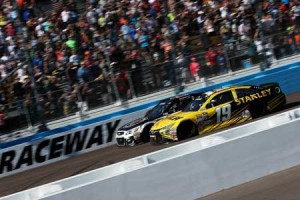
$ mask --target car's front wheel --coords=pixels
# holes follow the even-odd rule
[[[192,122],[191,121],[187,121],[182,123],[181,123],[177,129],[177,134],[179,142],[181,140],[182,140],[195,136],[198,134],[198,130],[196,125]]]
[[[149,133],[152,126],[153,125],[148,125],[147,128],[146,126],[140,136],[140,142],[145,143],[149,142],[150,140],[150,134]]]

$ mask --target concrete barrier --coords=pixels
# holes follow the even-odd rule
[[[91,200],[106,199],[176,199],[194,199],[262,177],[300,164],[300,135],[298,131],[300,127],[300,109],[293,110],[240,126],[215,134],[132,159],[62,180],[58,181],[1,198],[5,200],[32,200],[37,199],[54,200],[69,199],[76,200],[87,199]]]

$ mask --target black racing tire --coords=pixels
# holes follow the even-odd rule
[[[145,143],[150,142],[150,135],[149,133],[152,126],[153,125],[149,125],[145,127],[142,132],[140,138],[140,142]]]
[[[286,103],[286,99],[285,101],[281,103],[278,107],[273,110],[272,111],[272,112],[276,112],[281,111],[285,109],[286,109],[287,104]]]
[[[179,141],[196,136],[197,134],[198,136],[198,131],[197,127],[194,123],[190,121],[186,121],[186,122],[181,123],[177,129],[177,136]]]
[[[255,119],[262,116],[266,115],[268,112],[267,108],[265,103],[261,101],[262,102],[258,102],[260,103],[250,105],[250,112],[253,119]]]
[[[133,140],[132,143],[128,144],[127,145],[132,147],[136,145],[137,145],[137,141],[133,138],[131,139]]]

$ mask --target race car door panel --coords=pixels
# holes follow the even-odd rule
[[[217,129],[223,127],[227,124],[228,120],[231,120],[233,109],[237,106],[233,106],[234,102],[234,98],[231,90],[228,90],[221,93],[217,94],[211,98],[206,106],[206,110],[208,117],[204,118],[204,125],[205,125],[202,130],[202,134],[203,133]]]

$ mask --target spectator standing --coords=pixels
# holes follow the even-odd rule
[[[292,7],[291,10],[293,14],[293,17],[292,15],[294,22],[294,24],[299,27],[300,25],[300,2],[296,2]]]
[[[16,77],[12,87],[13,87],[13,90],[14,94],[18,101],[22,101],[24,98],[24,90],[22,82],[21,83],[20,78]]]
[[[75,111],[76,106],[75,101],[76,97],[76,93],[72,92],[71,89],[67,88],[65,90],[64,88],[64,93],[60,96],[59,101],[60,102],[62,103],[63,110],[63,114],[66,116],[70,114]]]
[[[129,84],[128,75],[128,74],[124,72],[121,72],[116,74],[116,83],[118,91],[120,95],[120,98],[123,100],[127,100],[131,98],[131,93]]]
[[[149,40],[148,36],[145,31],[139,30],[138,35],[139,33],[138,39],[138,43],[139,41],[140,46],[143,50],[149,52],[150,54],[149,44]]]
[[[73,50],[70,57],[69,58],[69,63],[74,65],[78,65],[80,63],[80,59],[79,55],[77,55],[76,51]]]
[[[227,71],[226,64],[226,59],[224,53],[220,50],[219,50],[215,53],[217,53],[216,57],[217,65],[217,74],[223,74]]]
[[[191,80],[194,81],[198,81],[200,80],[199,73],[200,68],[200,64],[197,62],[195,57],[193,57],[192,56],[190,65],[189,67],[191,75]]]
[[[188,67],[188,61],[186,57],[184,56],[183,52],[179,52],[177,57],[176,59],[177,65],[176,67],[177,71],[176,76],[178,77],[179,81],[179,85],[183,85],[184,83],[188,83],[190,79],[190,75]]]
[[[217,66],[216,55],[217,55],[215,50],[211,47],[210,47],[208,51],[207,51],[205,55],[207,63],[208,68],[208,72],[206,72],[210,75],[214,75],[217,74]]]
[[[77,71],[77,76],[78,80],[82,83],[87,83],[89,80],[89,72],[87,67],[83,61]]]
[[[67,27],[68,24],[71,17],[71,14],[67,7],[66,6],[62,9],[64,10],[61,12],[61,17],[63,24],[62,23],[63,27],[62,27],[63,29]]]
[[[102,70],[102,73],[95,79],[97,86],[97,92],[99,92],[101,96],[101,100],[104,105],[106,105],[112,103],[113,99],[112,98],[112,86],[111,82],[108,77],[107,78],[105,74]]]
[[[75,38],[70,35],[69,34],[68,39],[66,42],[67,47],[71,49],[72,51],[76,51],[77,44]]]
[[[72,85],[78,82],[78,78],[77,73],[79,64],[74,64],[68,63],[67,66],[66,71],[66,75],[68,80],[71,85]]]
[[[43,62],[42,58],[39,53],[40,52],[35,52],[35,55],[33,59],[33,65],[38,68],[38,69],[40,73],[43,73],[44,69],[43,68]]]

